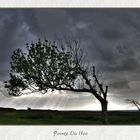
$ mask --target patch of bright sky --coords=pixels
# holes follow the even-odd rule
[[[1,96],[0,101],[0,107],[7,107],[19,109],[26,109],[29,107],[33,109],[42,109],[61,110],[91,110],[89,111],[96,110],[101,110],[101,108],[100,104],[93,96],[93,95],[85,93],[79,94],[69,93],[65,93],[63,92],[59,93],[56,91],[57,92],[49,93],[44,95],[40,93],[36,93],[27,95],[24,95],[20,97],[16,97],[6,96],[2,94],[0,96]],[[108,105],[108,110],[125,110],[136,109],[135,107],[131,108],[129,108],[130,105],[126,103],[127,104],[123,104],[123,105],[112,102],[111,103],[111,99],[109,99],[110,101]]]

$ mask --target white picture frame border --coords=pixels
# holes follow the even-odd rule
[[[140,136],[140,126],[138,125],[108,125],[109,126],[97,125],[1,125],[0,128],[0,139],[3,140],[56,140],[107,140],[138,140],[140,139],[139,134]],[[140,0],[69,0],[71,1],[65,0],[0,0],[0,8],[42,8],[47,8],[45,7],[52,8],[77,8],[108,8],[140,8]],[[64,137],[64,134],[61,134],[54,136],[55,131],[68,133],[68,135]],[[84,132],[88,134],[86,135],[79,135],[79,131],[83,131]],[[74,131],[78,135],[72,135],[70,131]]]
[[[14,7],[18,8],[25,7],[23,8],[35,7],[33,8],[42,7],[55,7],[60,8],[64,7],[71,8],[77,7],[82,8],[80,7],[87,8],[100,7],[98,8],[107,7],[105,8],[111,7],[115,8],[126,7],[128,8],[129,7],[131,8],[140,7],[140,0],[69,0],[71,1],[65,0],[0,0],[0,7],[5,8],[10,7],[14,8]]]

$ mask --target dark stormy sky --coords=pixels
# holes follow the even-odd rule
[[[109,97],[112,103],[120,104],[123,106],[125,103],[125,99],[136,99],[138,102],[140,99],[140,60],[140,9],[98,9],[93,9],[0,9],[0,81],[8,80],[9,67],[9,63],[13,50],[17,48],[24,48],[26,43],[29,42],[35,41],[39,38],[47,37],[51,39],[57,36],[73,35],[80,39],[84,47],[88,53],[89,61],[95,65],[97,69],[103,72],[103,78],[105,81],[105,83],[109,85]],[[1,82],[1,90],[3,84]]]

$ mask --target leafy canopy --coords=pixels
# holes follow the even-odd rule
[[[60,45],[60,43],[57,43],[53,41],[43,40],[45,41],[38,40],[38,42],[36,43],[26,44],[26,51],[24,52],[20,49],[19,48],[14,51],[12,55],[12,61],[10,62],[11,66],[10,80],[9,80],[7,85],[6,86],[9,90],[9,94],[17,96],[23,94],[24,89],[28,89],[32,91],[37,91],[47,92],[49,88],[50,89],[55,90],[53,89],[74,88],[74,85],[75,81],[80,73],[80,63],[82,56],[78,58],[79,47],[75,47],[78,46],[78,42],[73,42],[73,44],[68,43]]]

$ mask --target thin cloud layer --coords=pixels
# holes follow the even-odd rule
[[[63,110],[100,110],[101,108],[100,103],[96,100],[95,99],[93,95],[89,93],[84,93],[76,94],[72,92],[62,92],[54,91],[53,93],[51,92],[47,94],[36,93],[27,95],[24,95],[20,97],[17,97],[9,96],[7,92],[4,88],[4,85],[1,81],[0,83],[0,107],[8,108],[23,109],[29,109],[27,108],[36,109],[40,109]],[[109,96],[109,100],[111,101],[108,105],[108,109],[111,110],[136,109],[134,108],[128,108],[129,106],[127,102],[124,102],[124,98],[122,97],[120,100],[120,96],[115,96],[115,98],[113,94],[113,96]],[[118,100],[120,104],[118,104]]]

